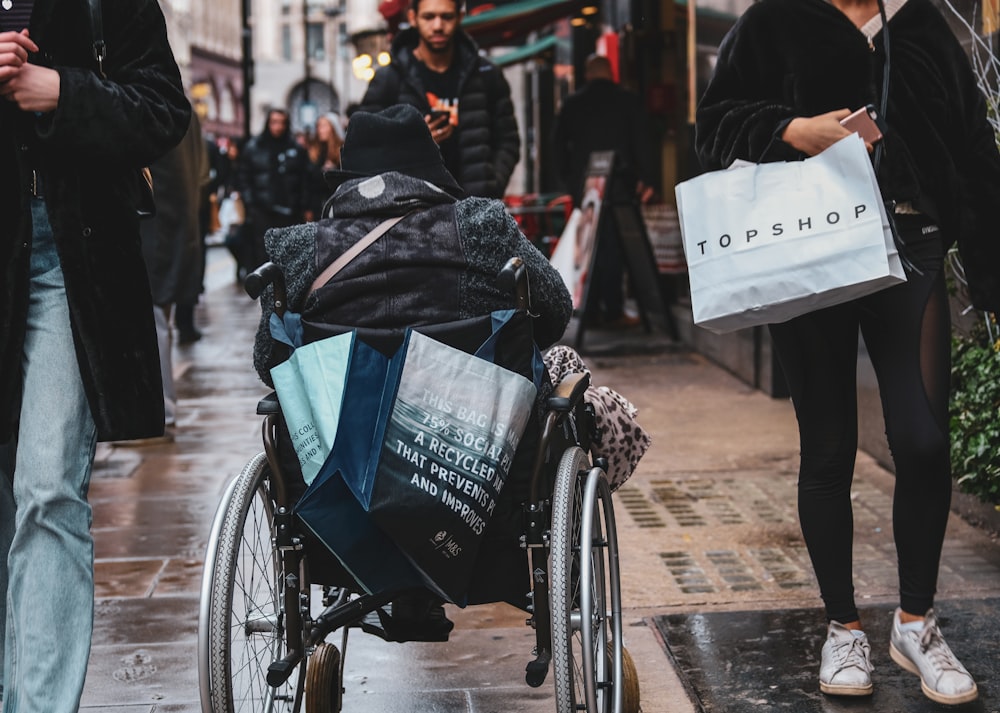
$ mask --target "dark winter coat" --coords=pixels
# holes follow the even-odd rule
[[[307,178],[309,163],[307,152],[295,142],[288,131],[278,137],[273,136],[265,126],[264,131],[247,142],[240,152],[237,167],[237,186],[246,205],[280,215],[294,222],[302,219],[309,200]]]
[[[624,186],[634,187],[639,179],[648,185],[652,184],[654,176],[654,154],[643,107],[637,95],[624,89],[609,79],[591,80],[578,91],[566,97],[557,116],[553,132],[554,157],[560,178],[571,193],[577,206],[581,203],[584,182],[591,152],[614,150],[620,163]]]
[[[957,240],[976,307],[989,310],[1000,310],[1000,232],[996,210],[1000,203],[1000,159],[993,130],[987,121],[985,103],[966,55],[941,14],[929,0],[909,0],[889,21],[891,65],[884,152],[878,175],[884,199],[911,202],[915,208],[936,220],[945,235]],[[873,38],[874,52],[867,39],[844,14],[823,0],[760,0],[742,15],[720,47],[715,73],[699,105],[696,128],[697,151],[706,169],[721,169],[736,159],[755,161],[794,160],[803,156],[778,138],[792,118],[880,104],[885,38],[881,32]]]
[[[177,304],[195,304],[201,291],[203,274],[200,216],[201,203],[210,179],[209,156],[197,116],[193,114],[189,129],[182,142],[150,166],[154,182],[157,210],[155,216],[141,222],[142,250],[147,269],[154,304],[162,306]]]
[[[496,278],[506,261],[515,255],[524,259],[532,291],[536,341],[544,348],[561,338],[572,312],[571,299],[560,275],[520,231],[500,201],[478,198],[456,199],[425,182],[397,173],[387,173],[371,179],[356,179],[341,186],[332,201],[333,218],[269,232],[266,237],[269,258],[281,267],[286,277],[289,309],[307,317],[321,315],[331,324],[387,328],[440,323],[487,314],[495,310],[514,307],[510,299],[496,286]],[[309,296],[310,284],[322,270],[387,217],[404,214],[416,210],[346,266],[330,285]],[[268,291],[262,298],[262,318],[255,345],[255,366],[265,383],[271,384],[269,369],[275,362],[268,325],[273,297]],[[372,190],[381,181],[381,190]]]
[[[11,437],[21,385],[21,364],[26,317],[31,236],[30,195],[32,167],[40,173],[65,283],[77,356],[89,405],[102,440],[151,436],[163,433],[163,398],[150,292],[140,249],[136,170],[155,161],[181,139],[189,123],[190,110],[167,39],[163,15],[156,0],[104,0],[104,35],[108,51],[103,67],[109,79],[102,81],[95,73],[86,2],[79,0],[36,0],[29,34],[42,51],[33,61],[56,68],[60,76],[60,94],[57,109],[36,119],[6,101],[0,102],[0,263],[3,271],[0,297],[0,442]]]
[[[451,141],[458,141],[458,164],[446,166],[469,195],[496,198],[502,197],[519,158],[520,140],[509,87],[500,69],[478,53],[478,47],[467,34],[460,30],[455,33],[455,62],[459,69],[459,121]],[[392,63],[376,72],[361,103],[361,111],[376,112],[398,103],[411,104],[425,114],[431,111],[413,52],[420,37],[414,27],[399,33],[393,41],[391,51]]]

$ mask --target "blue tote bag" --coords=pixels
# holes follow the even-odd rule
[[[296,507],[296,513],[369,593],[421,586],[461,605],[483,534],[495,506],[538,392],[533,381],[491,362],[514,312],[495,313],[492,336],[474,356],[409,329],[400,348],[388,357],[354,337],[346,367],[339,426],[330,455]]]

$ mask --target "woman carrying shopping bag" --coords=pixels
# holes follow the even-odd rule
[[[883,138],[872,146],[880,189],[896,225],[897,242],[907,268],[907,281],[870,295],[769,327],[790,387],[800,430],[799,512],[803,533],[818,580],[828,622],[820,672],[820,690],[833,695],[869,695],[873,689],[869,648],[855,602],[852,572],[852,514],[850,494],[857,443],[856,362],[859,327],[877,373],[896,478],[892,523],[898,556],[900,598],[891,629],[890,651],[895,662],[919,676],[924,694],[940,703],[955,704],[976,699],[977,685],[944,640],[932,608],[951,495],[948,418],[950,327],[943,263],[945,251],[956,240],[966,266],[975,306],[986,311],[1000,310],[1000,243],[993,211],[1000,201],[1000,159],[981,93],[963,49],[930,0],[842,0],[760,0],[741,17],[722,44],[715,73],[699,106],[696,128],[698,154],[708,170],[725,168],[736,159],[758,162],[800,159],[818,154],[851,133],[840,122],[867,104],[882,108]]]

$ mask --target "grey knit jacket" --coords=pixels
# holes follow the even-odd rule
[[[510,298],[496,286],[496,276],[510,257],[520,256],[526,264],[531,288],[536,340],[542,349],[561,338],[572,312],[571,298],[558,272],[522,234],[499,200],[479,198],[456,199],[424,181],[393,172],[366,179],[355,179],[340,186],[330,203],[332,216],[317,222],[268,231],[265,241],[269,257],[285,273],[289,310],[333,324],[388,328],[439,323],[476,316],[513,306]],[[323,269],[388,216],[410,214],[350,263],[328,284],[309,295],[310,284]],[[269,369],[283,358],[283,350],[276,350],[268,326],[274,298],[269,288],[261,297],[262,316],[255,343],[254,364],[262,380],[271,386]]]

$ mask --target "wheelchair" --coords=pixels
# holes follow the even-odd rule
[[[275,393],[259,401],[256,413],[262,417],[263,448],[228,485],[219,504],[207,547],[200,598],[198,649],[199,688],[203,713],[335,713],[342,710],[344,659],[349,631],[386,636],[378,617],[398,593],[367,594],[349,575],[345,578],[332,555],[292,513],[298,494],[279,453],[281,417]],[[537,408],[522,443],[534,440],[534,448],[519,460],[529,465],[514,506],[516,527],[499,538],[505,553],[512,553],[519,573],[493,588],[488,576],[470,604],[507,601],[525,611],[536,636],[526,667],[526,684],[541,687],[552,669],[556,713],[636,713],[639,709],[637,672],[623,643],[618,544],[612,498],[603,458],[592,463],[588,453],[594,424],[593,411],[583,399],[590,375],[573,373],[561,381]],[[247,277],[244,289],[256,300],[270,284],[279,317],[286,304],[283,275],[269,262]],[[527,273],[519,258],[511,258],[497,279],[500,287],[510,293],[519,312],[529,312]],[[455,328],[435,325],[425,333],[447,343]],[[497,570],[492,561],[483,570]]]

